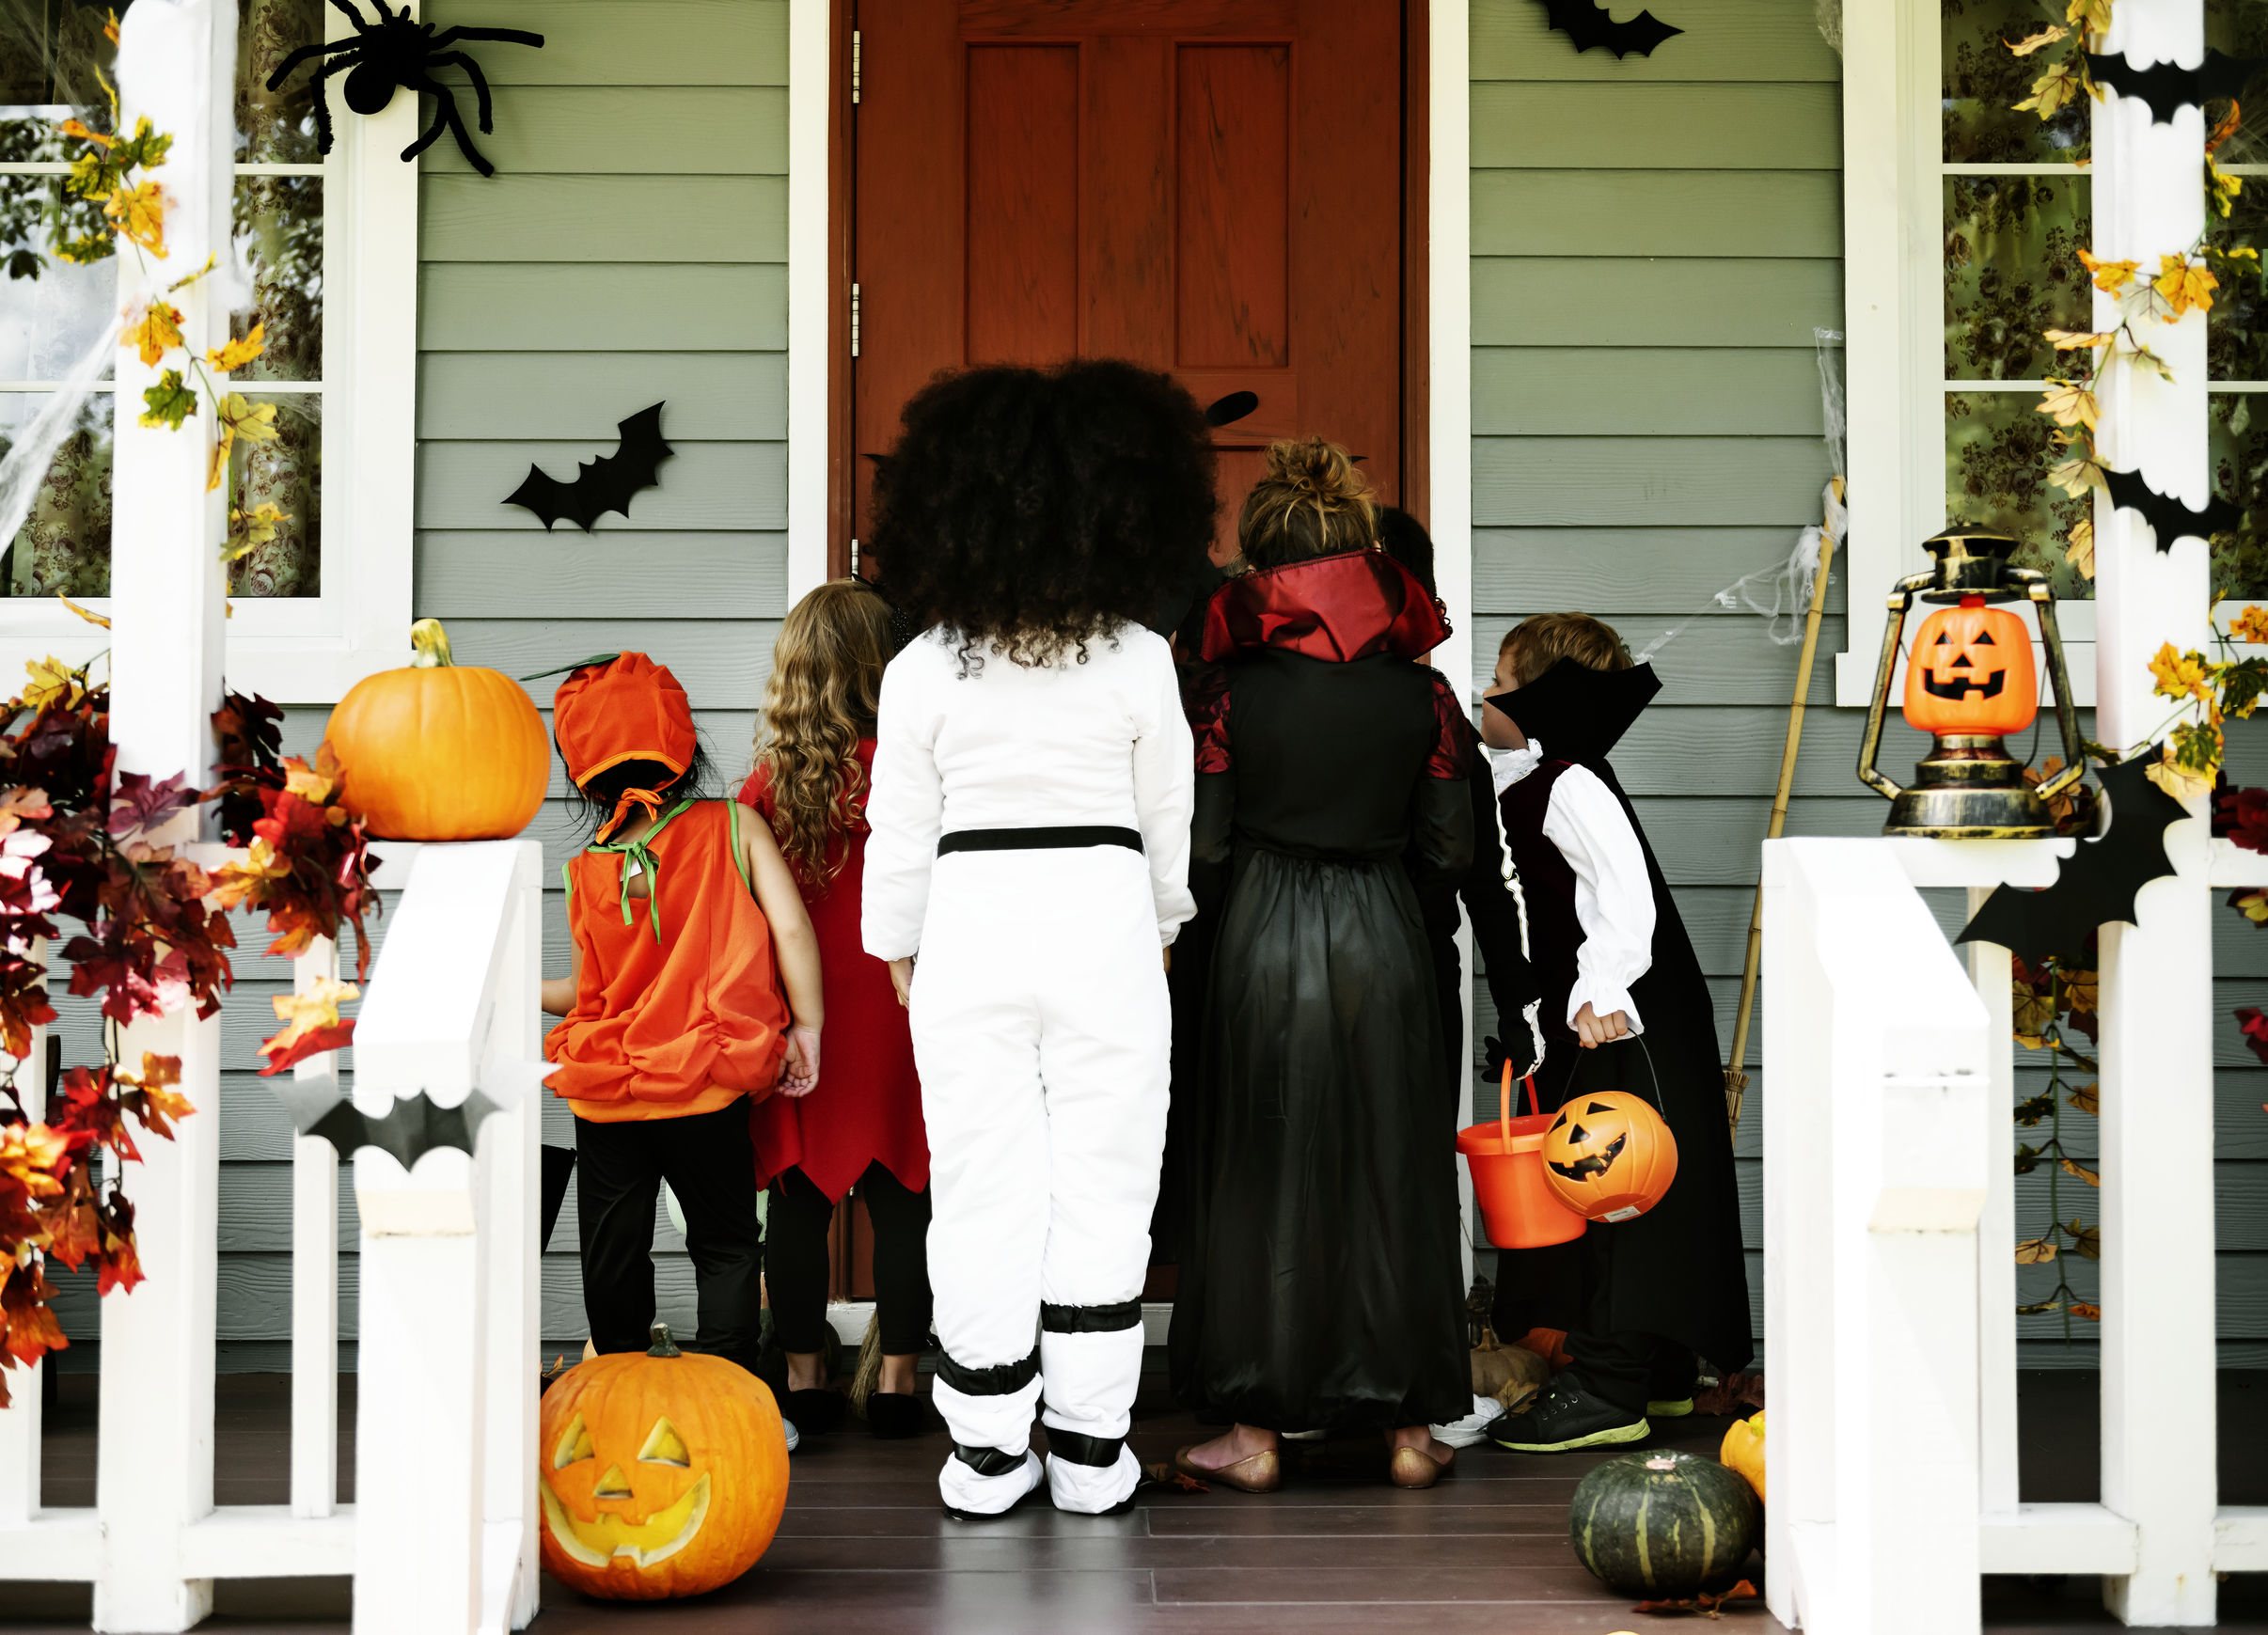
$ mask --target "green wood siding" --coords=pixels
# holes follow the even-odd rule
[[[1637,648],[1686,624],[1655,661],[1666,689],[1615,758],[1672,886],[1715,998],[1722,1045],[1729,1045],[1761,840],[1782,750],[1796,650],[1773,644],[1765,620],[1710,605],[1719,588],[1785,558],[1829,474],[1812,328],[1841,326],[1840,61],[1819,35],[1811,0],[1685,0],[1663,15],[1684,30],[1645,58],[1576,52],[1532,0],[1476,0],[1471,12],[1474,680],[1487,677],[1504,631],[1529,613],[1578,607],[1609,621]],[[2232,914],[2215,914],[2216,1230],[2224,1360],[2259,1363],[2268,1352],[2268,1077],[2244,1046],[2229,1012],[2261,1001],[2268,941]],[[1803,836],[1877,833],[1885,809],[1853,776],[1862,714],[1825,706],[1833,678],[1819,659],[1787,832]],[[1738,1155],[1756,1325],[1761,1333],[1761,1011],[1747,1049],[1752,1078]],[[2094,1362],[2093,1342],[2063,1347],[2059,1317],[2024,1319],[2027,1363]],[[2045,1179],[2019,1182],[2019,1227],[2031,1234],[2044,1224]],[[1822,655],[1843,646],[1845,596],[1836,583],[1821,632]],[[1894,728],[1884,764],[1910,764],[1919,740]],[[2091,1151],[2094,1121],[2073,1114],[2064,1125],[2075,1151]],[[1941,923],[1959,929],[1959,893],[1930,893]],[[2045,1074],[2020,1061],[2019,1094],[2034,1094]],[[2091,1298],[2096,1267],[2081,1264],[2071,1281]],[[1493,1091],[1475,1089],[1475,1117],[1494,1112]],[[2264,747],[2237,745],[2237,757],[2268,764]],[[2088,1189],[2066,1179],[2065,1215]],[[1478,1031],[1497,1025],[1482,992]]]

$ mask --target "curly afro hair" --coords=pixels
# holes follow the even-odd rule
[[[1204,559],[1215,528],[1214,454],[1204,417],[1191,397],[1170,377],[1118,361],[1091,359],[1047,370],[994,366],[937,377],[906,403],[900,440],[875,471],[874,551],[885,594],[921,629],[940,625],[960,637],[965,662],[979,644],[990,644],[1020,666],[1050,665],[1126,621],[1146,621]]]

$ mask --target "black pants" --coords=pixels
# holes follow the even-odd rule
[[[835,1206],[799,1168],[790,1168],[773,1182],[768,1207],[767,1279],[777,1342],[784,1352],[809,1354],[823,1350],[828,1275],[826,1236]],[[875,1234],[874,1266],[882,1351],[887,1355],[917,1354],[927,1347],[933,1303],[927,1274],[926,1235],[932,1212],[928,1191],[911,1192],[879,1162],[871,1163],[855,1186],[866,1203]]]
[[[585,1307],[592,1342],[601,1354],[646,1350],[655,1312],[654,1275],[651,1252],[659,1187],[667,1179],[682,1208],[698,1296],[698,1332],[688,1348],[721,1356],[753,1371],[758,1359],[761,1309],[762,1233],[756,1210],[755,1161],[744,1100],[717,1111],[677,1118],[599,1124],[576,1118],[576,1178]]]
[[[1638,1331],[1622,1331],[1610,1334],[1569,1332],[1566,1344],[1570,1361],[1568,1371],[1589,1392],[1634,1415],[1643,1415],[1650,1400],[1678,1400],[1690,1396],[1698,1372],[1693,1352],[1669,1339]]]

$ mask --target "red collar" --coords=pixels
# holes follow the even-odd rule
[[[1443,609],[1414,576],[1382,550],[1374,547],[1260,570],[1231,579],[1215,593],[1207,608],[1202,657],[1215,663],[1239,651],[1266,648],[1339,663],[1386,653],[1411,659],[1440,645],[1451,633]]]

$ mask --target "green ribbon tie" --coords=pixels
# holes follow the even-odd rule
[[[644,872],[649,882],[649,918],[656,944],[662,941],[658,917],[659,861],[649,849],[652,841],[678,816],[697,803],[690,798],[680,802],[637,840],[595,844],[587,849],[591,852],[622,855]],[[634,913],[627,887],[632,873],[626,864],[618,880],[619,903],[624,926],[634,925]]]

